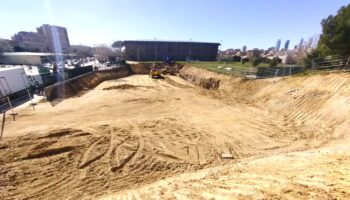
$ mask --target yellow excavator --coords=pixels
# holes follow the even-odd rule
[[[150,73],[150,77],[153,78],[160,78],[161,76],[161,70],[158,68],[154,66],[154,67],[151,68]]]

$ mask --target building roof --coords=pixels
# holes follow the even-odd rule
[[[18,69],[23,69],[23,67],[21,66],[16,66],[2,65],[4,66],[0,67],[0,71],[8,71]]]
[[[160,43],[164,43],[162,42],[167,43],[196,43],[205,44],[218,45],[222,45],[219,43],[212,42],[208,42],[192,41],[182,41],[178,40],[180,41],[163,40],[124,40],[124,43],[141,43],[148,42],[153,43],[155,42]]]
[[[55,55],[51,53],[46,53],[34,52],[5,52],[1,55],[10,56],[46,56]]]
[[[2,54],[0,55],[7,56],[52,56],[57,54],[54,53],[50,53],[34,52],[5,52]],[[67,54],[57,53],[60,55],[70,55],[72,54]]]

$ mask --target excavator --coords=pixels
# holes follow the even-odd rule
[[[161,70],[159,68],[154,65],[150,70],[150,77],[153,78],[160,78],[161,76]]]

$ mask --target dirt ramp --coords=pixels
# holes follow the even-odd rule
[[[224,81],[231,79],[227,76],[223,76],[216,73],[190,66],[185,66],[179,71],[180,77],[192,83],[200,86],[206,89],[219,89],[221,83],[226,82]]]
[[[66,98],[71,97],[78,94],[83,91],[91,89],[95,87],[102,82],[108,80],[120,78],[128,76],[131,73],[127,67],[122,67],[124,68],[120,68],[102,71],[96,71],[62,82],[45,88],[45,92],[47,96],[47,100],[51,101],[58,98]]]

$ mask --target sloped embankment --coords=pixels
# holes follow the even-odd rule
[[[180,72],[181,77],[195,84],[207,89],[213,89],[205,92],[209,95],[233,104],[240,103],[248,104],[271,113],[276,114],[285,121],[284,126],[299,130],[300,134],[297,139],[310,139],[309,146],[317,147],[326,144],[331,140],[343,137],[346,133],[346,128],[350,120],[346,120],[346,116],[350,113],[350,87],[350,75],[346,73],[334,74],[327,74],[299,77],[286,77],[281,79],[247,80],[243,78],[237,78],[219,74],[195,67],[185,66]]]
[[[78,94],[83,91],[91,89],[95,87],[102,82],[108,80],[120,78],[128,76],[130,73],[129,69],[125,67],[119,68],[110,70],[100,71],[95,71],[63,82],[55,84],[51,86],[45,88],[45,92],[46,94],[47,100],[51,101],[58,98],[66,98],[71,97]]]

